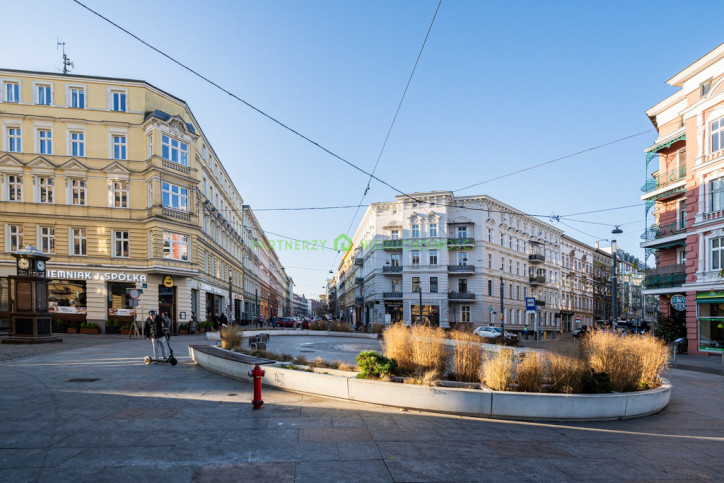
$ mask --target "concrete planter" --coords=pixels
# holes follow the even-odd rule
[[[661,411],[670,402],[671,384],[664,379],[662,387],[650,390],[632,393],[590,394],[572,395],[491,391],[487,388],[475,389],[424,386],[360,379],[338,370],[333,374],[323,374],[283,368],[279,364],[263,366],[266,374],[262,381],[265,386],[309,394],[410,409],[501,419],[547,420],[570,421],[623,419],[643,416]],[[237,379],[252,382],[247,372],[254,366],[224,358],[228,351],[212,346],[192,346],[188,347],[190,356],[200,367]]]

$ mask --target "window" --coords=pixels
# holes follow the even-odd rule
[[[493,294],[493,287],[492,280],[488,280],[488,296],[492,296]]]
[[[504,246],[505,242],[504,244],[504,236],[505,236],[502,232],[500,235],[500,245],[503,246]]]
[[[419,250],[412,250],[411,255],[412,259],[411,263],[413,264],[411,265],[419,265],[420,261],[420,259]]]
[[[511,260],[509,260],[509,273],[513,274],[513,261]]]
[[[467,227],[463,226],[457,228],[457,235],[458,239],[465,238],[467,238]]]
[[[7,229],[8,237],[6,247],[6,251],[13,252],[17,251],[23,248],[23,225],[8,225]]]
[[[501,265],[500,270],[503,271],[504,271],[505,262],[505,258],[501,258]]]
[[[169,183],[163,182],[162,185],[162,202],[164,207],[167,207],[182,211],[188,211],[188,200],[187,189]]]
[[[180,164],[184,166],[189,166],[188,157],[188,144],[162,134],[162,156],[163,158]],[[215,173],[217,173],[216,164],[215,167]]]
[[[36,104],[41,105],[51,105],[51,89],[50,85],[36,85]]]
[[[519,300],[520,300],[520,286],[516,286],[516,294],[517,292],[516,299]]]
[[[70,190],[70,201],[72,205],[86,205],[86,180],[82,179],[71,179],[69,184]]]
[[[21,153],[21,129],[18,127],[10,127],[7,132],[8,140],[8,151],[12,152]]]
[[[420,236],[420,228],[419,224],[413,224],[412,226],[411,224],[412,238],[419,238]]]
[[[430,292],[433,293],[437,293],[438,291],[438,277],[431,277],[430,280]]]
[[[516,262],[516,275],[520,275],[520,262]]]
[[[458,282],[458,292],[463,293],[467,293],[467,279],[459,279]]]
[[[714,152],[718,151],[724,148],[724,118],[721,118],[711,123],[711,151]]]
[[[85,108],[85,89],[81,87],[69,87],[69,107],[76,108]]]
[[[39,146],[39,154],[52,154],[52,131],[45,129],[38,130]]]
[[[17,82],[5,82],[5,102],[18,103],[20,102],[20,84]]]
[[[464,322],[470,322],[471,313],[470,306],[468,305],[465,305],[461,306],[461,321]]]
[[[492,242],[493,234],[493,230],[489,228],[488,231],[488,242]]]
[[[709,93],[711,85],[711,79],[707,81],[700,84],[700,97],[704,97],[705,96]]]
[[[509,298],[512,299],[513,299],[513,288],[512,284],[509,284]]]
[[[125,181],[112,181],[113,203],[112,207],[119,208],[128,208],[128,183]]]
[[[493,263],[493,259],[492,254],[488,254],[488,265],[490,269],[492,269]]]
[[[429,264],[432,265],[437,265],[438,261],[438,253],[436,249],[433,249],[429,251]]]
[[[39,236],[40,240],[40,249],[43,253],[50,254],[55,254],[55,233],[54,228],[50,227],[41,227]]]
[[[468,258],[467,257],[467,252],[458,252],[457,255],[457,261],[458,265],[467,265]]]
[[[399,230],[391,230],[391,238],[392,240],[396,240],[399,239]]]
[[[437,223],[431,223],[429,226],[429,233],[430,237],[436,237],[438,236],[437,231]]]
[[[125,231],[113,231],[113,257],[122,258],[129,258],[129,232]]]
[[[81,256],[87,256],[87,236],[85,228],[72,228],[71,232],[70,255]]]
[[[392,280],[391,283],[391,291],[398,294],[401,293],[400,282],[400,280]]]
[[[84,132],[70,132],[71,150],[71,156],[85,157],[85,149]]]
[[[50,177],[39,177],[38,202],[43,203],[54,203],[54,179]]]
[[[414,293],[421,292],[421,290],[420,277],[412,277],[412,292]]]
[[[684,264],[686,261],[686,255],[685,248],[678,248],[676,251],[677,260],[677,264]]]
[[[391,254],[391,266],[395,267],[400,266],[400,255],[398,254]]]
[[[710,204],[710,211],[719,211],[724,209],[724,178],[718,178],[709,182]]]
[[[112,135],[112,159],[121,160],[127,159],[127,144],[125,135]]]
[[[8,192],[7,201],[22,201],[22,191],[23,179],[22,175],[8,175]]]
[[[126,101],[127,95],[125,91],[111,91],[111,110],[115,111],[119,111],[126,112]]]
[[[166,259],[170,259],[184,261],[189,261],[188,246],[189,236],[173,233],[165,232],[163,234],[163,257]]]

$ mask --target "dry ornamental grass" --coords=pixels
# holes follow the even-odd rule
[[[455,377],[457,381],[466,382],[475,382],[479,380],[479,375],[482,356],[481,348],[478,336],[471,333],[458,331],[453,331],[449,334],[450,338],[456,341],[453,358]]]
[[[235,349],[241,347],[243,330],[236,326],[230,326],[228,327],[221,327],[220,331],[221,341],[221,347],[228,350]]]

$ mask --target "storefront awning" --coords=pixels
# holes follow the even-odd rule
[[[697,298],[697,303],[700,304],[715,304],[724,303],[724,297],[714,297],[716,298],[698,299]]]

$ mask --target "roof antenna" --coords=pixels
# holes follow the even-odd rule
[[[58,38],[57,41],[56,50],[58,50],[58,46],[62,45],[63,55],[63,74],[68,74],[69,70],[68,67],[73,68],[74,68],[73,62],[68,57],[65,52],[65,42],[60,42]]]

